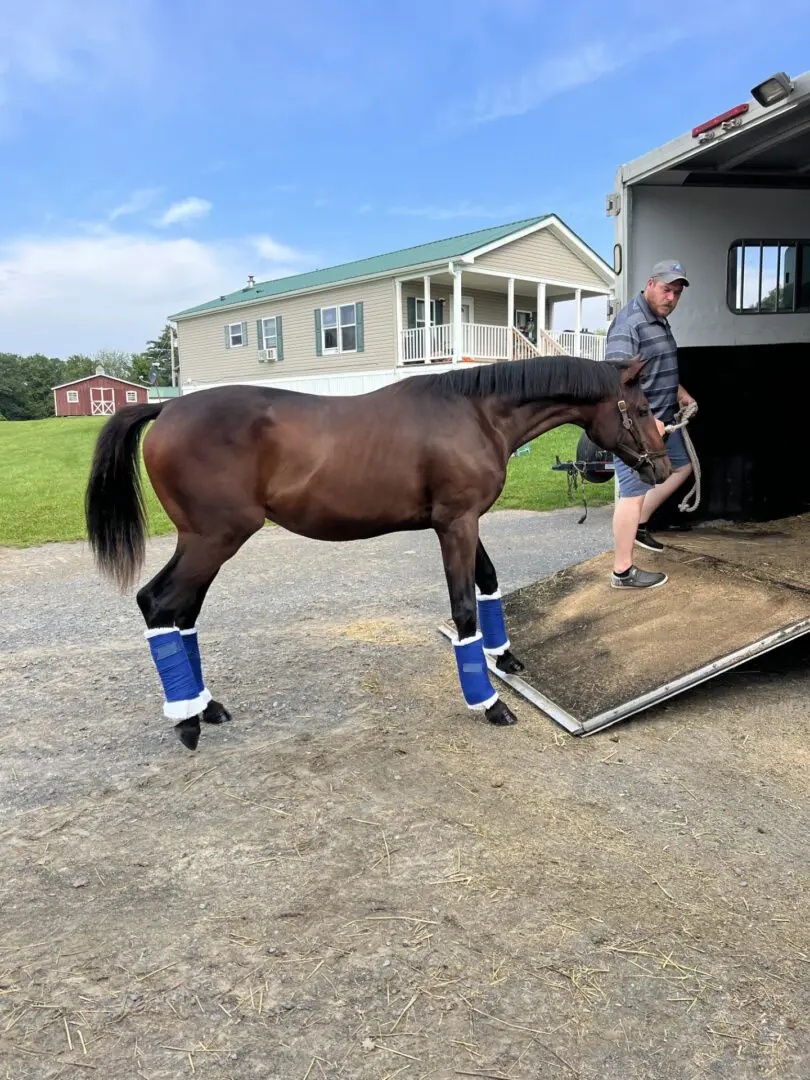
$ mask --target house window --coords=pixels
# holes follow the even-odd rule
[[[137,392],[133,390],[127,390],[126,393],[126,403],[137,403]]]
[[[736,241],[729,249],[727,272],[727,305],[736,314],[810,312],[810,240],[767,240],[753,239]]]
[[[357,329],[356,304],[352,304],[321,308],[322,349],[324,353],[345,352],[352,352],[357,350]]]
[[[68,403],[79,403],[79,392],[74,390],[68,390],[66,393],[66,398]]]
[[[245,343],[242,323],[237,323],[228,325],[228,331],[230,347],[234,348],[243,346]]]
[[[262,335],[263,347],[266,349],[277,348],[278,344],[277,324],[275,316],[262,319]]]

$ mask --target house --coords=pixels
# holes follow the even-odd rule
[[[604,349],[604,336],[582,332],[582,301],[588,297],[613,296],[614,271],[554,214],[519,221],[299,275],[257,283],[250,278],[246,287],[168,317],[176,324],[180,359],[180,384],[183,392],[222,384],[251,382],[318,393],[349,394],[363,392],[436,367],[470,361],[505,361],[526,356],[568,352],[600,359]],[[573,300],[574,328],[565,331],[554,328],[555,304]]]
[[[109,416],[128,405],[148,402],[148,391],[146,386],[104,374],[103,369],[98,369],[96,373],[52,388],[54,396],[54,412],[57,417],[68,416],[89,416],[94,415]]]

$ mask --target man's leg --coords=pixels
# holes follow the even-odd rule
[[[610,584],[615,588],[651,588],[666,583],[668,577],[662,572],[641,570],[633,564],[633,550],[645,498],[651,487],[643,482],[636,472],[614,457],[616,476],[619,488],[619,498],[614,510],[613,520],[614,548],[614,569]]]
[[[643,498],[643,504],[641,508],[638,523],[643,526],[647,524],[652,515],[677,488],[681,486],[692,472],[691,463],[673,470],[672,474],[666,480],[652,488]]]
[[[645,501],[653,492],[649,492],[647,496],[641,495],[626,497],[620,496],[614,511],[613,522],[613,531],[615,547],[614,560],[614,572],[622,573],[630,568],[633,563],[633,549]]]

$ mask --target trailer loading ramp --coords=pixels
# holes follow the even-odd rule
[[[616,723],[810,631],[810,514],[761,525],[722,525],[662,534],[667,551],[642,560],[645,567],[665,570],[670,580],[661,588],[623,592],[609,587],[612,551],[503,596],[503,607],[512,649],[527,668],[520,676],[503,675],[489,659],[490,671],[575,736],[588,735]],[[439,627],[448,638],[453,632],[452,622]]]

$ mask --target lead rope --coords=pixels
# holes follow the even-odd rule
[[[691,439],[686,429],[687,425],[697,411],[697,405],[693,403],[676,413],[676,422],[665,426],[665,433],[670,434],[677,430],[681,430],[684,443],[692,467],[694,480],[692,488],[679,504],[679,511],[689,513],[694,512],[699,504],[701,497],[701,477],[700,462]]]

